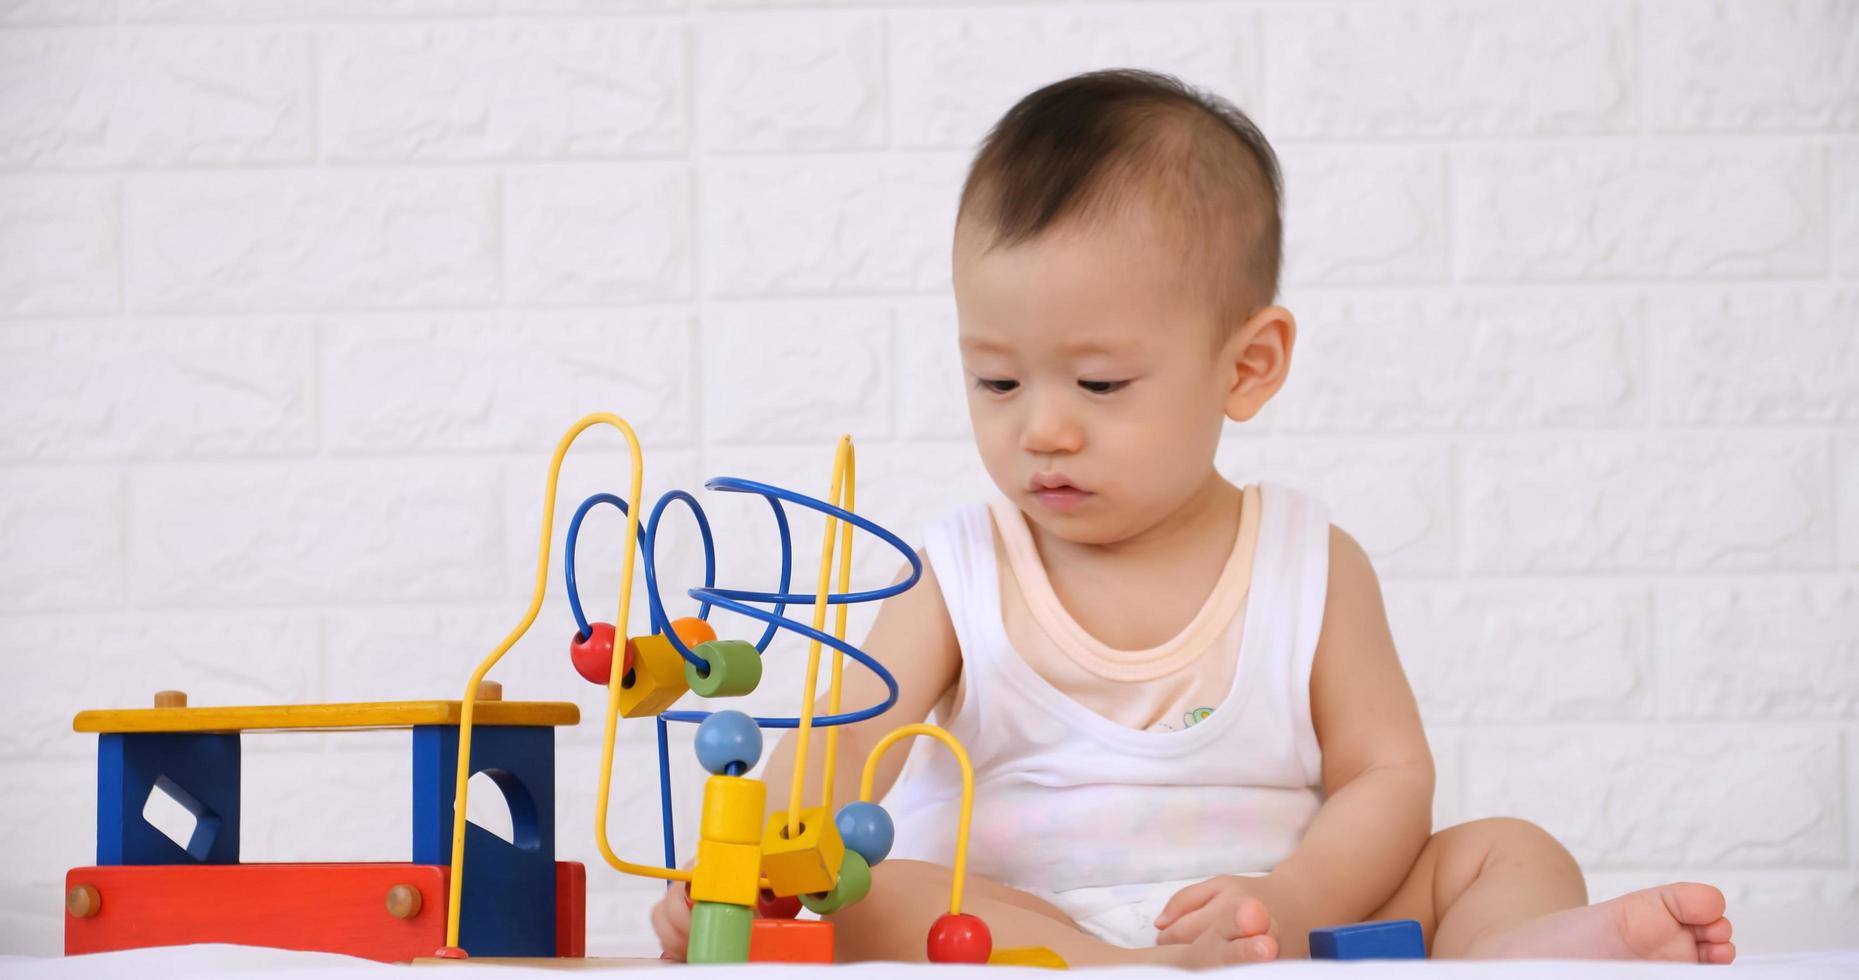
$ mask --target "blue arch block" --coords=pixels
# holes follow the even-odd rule
[[[488,774],[502,792],[511,811],[513,839],[510,843],[475,825],[466,824],[464,891],[461,898],[460,945],[472,956],[555,956],[555,788],[553,728],[537,726],[474,726],[470,772]],[[413,727],[413,863],[446,865],[450,864],[457,765],[458,727],[434,725]]]

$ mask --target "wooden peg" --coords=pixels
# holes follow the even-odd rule
[[[90,885],[78,885],[69,889],[66,900],[66,910],[72,916],[78,918],[87,918],[97,915],[101,908],[101,897],[97,889]]]
[[[156,692],[153,705],[157,708],[185,708],[187,704],[187,696],[185,692],[176,690],[164,690]]]
[[[502,687],[500,682],[485,680],[480,682],[477,691],[477,701],[502,701]]]
[[[418,915],[422,907],[422,899],[420,891],[415,887],[405,884],[396,884],[387,891],[385,902],[387,910],[392,917],[399,919],[410,919]]]

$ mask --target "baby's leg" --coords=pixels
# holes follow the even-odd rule
[[[1494,818],[1458,825],[1434,835],[1393,897],[1369,919],[1414,918],[1421,923],[1432,956],[1442,958],[1605,958],[1729,962],[1734,956],[1722,893],[1706,884],[1680,883],[1644,890],[1590,907],[1579,866],[1555,839],[1531,823]]]
[[[1243,925],[1215,932],[1233,934],[1223,947],[1218,934],[1197,945],[1132,949],[1112,945],[1084,932],[1060,909],[1037,896],[970,874],[966,877],[962,911],[978,915],[989,927],[995,947],[1044,946],[1075,966],[1139,964],[1186,966],[1215,966],[1230,945],[1233,962],[1240,953]],[[948,909],[950,869],[923,862],[892,860],[873,868],[873,884],[868,898],[832,916],[839,961],[883,960],[925,962],[928,928]],[[1263,908],[1259,907],[1257,928],[1245,935],[1261,934],[1266,927]]]

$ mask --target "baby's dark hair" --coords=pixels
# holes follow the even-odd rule
[[[1276,299],[1282,251],[1281,180],[1276,155],[1252,119],[1226,99],[1188,86],[1170,75],[1121,68],[1090,72],[1052,83],[1024,97],[997,122],[980,146],[963,188],[957,220],[988,231],[986,250],[1020,244],[1067,220],[1108,218],[1123,213],[1132,203],[1148,205],[1182,243],[1189,259],[1204,264],[1222,321],[1230,325]]]

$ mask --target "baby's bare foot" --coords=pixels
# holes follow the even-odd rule
[[[1275,960],[1280,952],[1275,925],[1263,903],[1255,897],[1247,896],[1239,899],[1230,917],[1217,922],[1191,943],[1183,947],[1181,965],[1191,969],[1204,969]]]
[[[1728,964],[1735,958],[1729,919],[1724,918],[1725,898],[1716,887],[1687,881],[1638,891],[1604,902],[1545,915],[1508,930],[1474,941],[1466,953],[1467,958],[1492,959],[1502,958],[1635,959]]]

